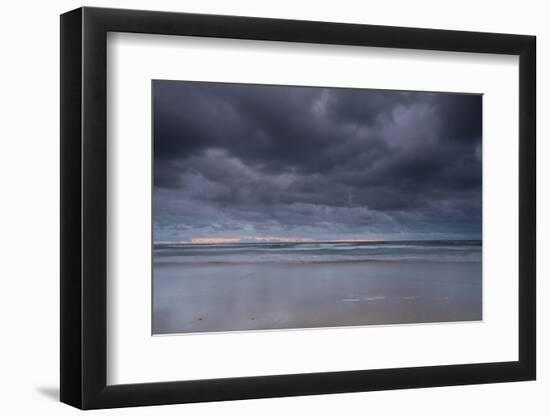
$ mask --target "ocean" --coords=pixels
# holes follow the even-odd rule
[[[299,262],[311,263],[318,262],[343,262],[392,261],[435,261],[480,262],[482,245],[480,240],[441,240],[436,241],[346,242],[308,242],[244,243],[205,244],[169,243],[155,244],[154,249],[155,263],[235,263],[282,262],[286,263]]]

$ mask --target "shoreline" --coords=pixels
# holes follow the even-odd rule
[[[153,266],[179,266],[183,267],[188,266],[199,266],[218,265],[222,266],[227,265],[290,265],[304,265],[327,264],[359,264],[363,263],[368,264],[374,263],[378,264],[413,263],[417,264],[422,263],[430,264],[433,263],[450,264],[455,263],[459,264],[466,263],[481,263],[482,259],[460,260],[453,259],[449,260],[406,259],[353,259],[351,260],[310,260],[304,261],[300,260],[290,261],[280,261],[276,260],[270,261],[211,261],[204,262],[198,261],[179,262],[161,261],[153,261]]]

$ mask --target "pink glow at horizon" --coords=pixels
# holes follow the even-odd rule
[[[281,242],[315,242],[315,239],[310,238],[306,237],[257,237],[249,239],[254,241],[263,242],[270,242],[274,241]]]
[[[206,244],[227,243],[239,243],[241,242],[241,238],[235,237],[213,237],[209,238],[203,237],[196,237],[198,238],[193,238],[191,239],[191,243],[202,244]]]

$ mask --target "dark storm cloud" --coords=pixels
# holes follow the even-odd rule
[[[170,81],[153,81],[154,125],[155,239],[188,239],[192,237],[229,235],[244,236],[306,236],[314,238],[336,238],[354,235],[366,237],[459,236],[479,237],[481,230],[481,96],[474,95],[351,89],[293,87]]]

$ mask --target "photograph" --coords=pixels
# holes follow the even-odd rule
[[[482,98],[480,94],[188,81],[180,80],[152,80],[153,202],[152,334],[191,333],[476,321],[482,321]]]

